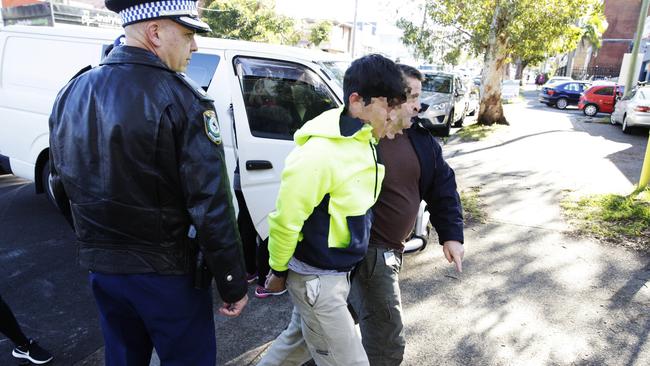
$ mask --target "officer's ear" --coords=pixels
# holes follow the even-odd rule
[[[163,43],[161,39],[161,33],[162,27],[161,23],[157,20],[154,20],[146,22],[144,29],[145,34],[150,43],[156,47],[161,47]]]

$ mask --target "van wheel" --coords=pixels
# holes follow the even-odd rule
[[[559,109],[566,109],[566,108],[568,105],[568,100],[565,98],[559,98],[556,103],[556,107]]]
[[[583,112],[586,116],[592,117],[595,116],[598,112],[598,108],[596,105],[592,104],[589,104],[584,107]]]
[[[56,202],[52,191],[49,184],[50,168],[50,161],[48,160],[44,165],[41,171],[41,183],[43,191],[45,192],[49,202],[56,206]]]

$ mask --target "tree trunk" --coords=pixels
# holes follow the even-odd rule
[[[517,67],[515,79],[521,80],[520,81],[519,85],[522,86],[524,77],[523,76],[523,72],[529,63],[518,60],[517,65]]]
[[[485,54],[480,94],[480,105],[477,123],[483,125],[502,124],[509,125],[504,115],[501,100],[501,88],[502,76],[506,65],[505,61],[507,57],[507,39],[503,32],[507,22],[506,15],[499,1],[497,2],[489,34],[487,50]]]

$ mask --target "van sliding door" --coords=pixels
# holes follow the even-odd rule
[[[303,124],[325,111],[338,106],[338,102],[331,90],[320,75],[316,72],[317,68],[298,62],[239,55],[232,55],[232,62],[236,75],[232,89],[232,99],[237,141],[237,151],[242,190],[253,221],[259,234],[263,238],[268,237],[268,228],[267,217],[274,209],[285,159],[294,146],[293,135]]]

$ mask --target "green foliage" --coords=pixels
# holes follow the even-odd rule
[[[488,37],[494,14],[497,5],[503,8],[502,15],[496,25],[497,37],[504,42],[511,58],[518,58],[525,64],[535,64],[554,54],[574,49],[583,36],[594,44],[598,44],[606,25],[602,4],[598,0],[437,0],[426,0],[423,10],[423,21],[419,25],[402,18],[395,24],[404,31],[403,43],[411,48],[416,55],[429,60],[435,54],[443,55],[442,60],[455,60],[462,48],[475,55],[484,55],[488,45]]]
[[[650,201],[635,198],[634,195],[626,196],[608,194],[606,195],[595,195],[581,198],[577,200],[565,198],[561,204],[565,214],[577,225],[579,233],[592,235],[610,241],[625,244],[641,249],[650,250]]]
[[[312,28],[309,37],[309,42],[315,46],[319,45],[323,42],[329,39],[330,32],[332,28],[332,24],[328,21],[322,21]]]
[[[472,187],[468,190],[464,190],[460,192],[460,196],[463,210],[463,219],[465,224],[468,225],[476,223],[485,223],[487,220],[487,215],[484,209],[484,205],[481,201],[479,195],[480,191],[480,187]]]
[[[215,0],[210,3],[206,3],[207,9],[202,14],[204,19],[213,30],[208,35],[213,37],[295,45],[300,39],[300,35],[294,28],[294,21],[290,18],[275,13],[275,2],[271,0]]]
[[[478,141],[488,136],[501,127],[498,125],[494,125],[488,126],[476,124],[471,124],[460,129],[456,134],[463,142],[469,142]]]

